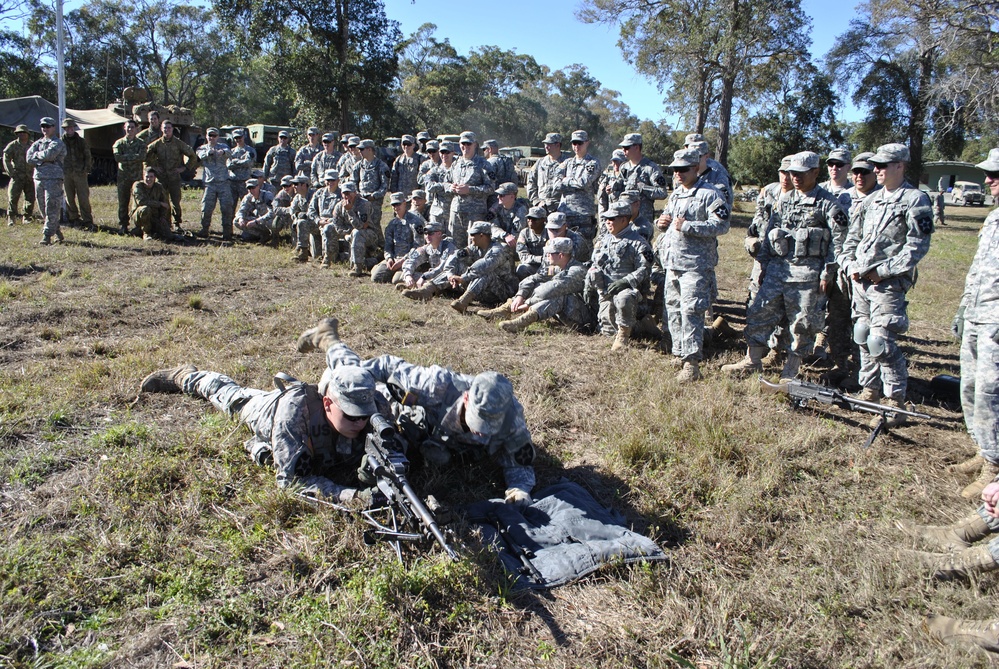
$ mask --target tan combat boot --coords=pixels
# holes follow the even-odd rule
[[[618,351],[627,348],[631,337],[631,327],[626,327],[620,326],[615,337],[611,347],[611,351]]]
[[[428,301],[438,294],[438,288],[433,284],[426,284],[421,288],[417,288],[405,290],[401,293],[404,298],[415,300]]]
[[[788,354],[779,379],[784,382],[796,379],[797,378],[802,360],[801,356],[792,352]]]
[[[302,263],[307,262],[308,258],[308,252],[304,247],[300,247],[295,249],[292,255],[292,260]]]
[[[896,413],[888,413],[887,417],[884,422],[884,427],[890,430],[907,424],[907,415]],[[906,409],[904,401],[892,398],[887,398],[881,403],[885,406]],[[872,429],[878,425],[881,416],[877,416],[870,421],[870,426]]]
[[[450,303],[450,307],[459,313],[464,314],[476,297],[467,290],[458,298]]]
[[[700,379],[701,375],[699,369],[699,363],[695,361],[685,361],[683,363],[681,371],[677,374],[676,379],[679,383],[689,383]]]
[[[334,318],[325,318],[319,321],[317,325],[304,331],[297,340],[296,345],[297,350],[301,353],[305,353],[318,349],[325,352],[334,344],[340,341],[338,335],[338,319]]]
[[[784,360],[784,349],[776,348],[774,349],[770,349],[765,356],[761,360],[762,365],[767,368],[773,368],[782,365]]]
[[[952,643],[968,647],[976,645],[990,652],[999,652],[999,621],[993,620],[963,620],[944,616],[930,615],[923,620],[923,628],[932,637],[940,641]]]
[[[812,356],[817,360],[824,360],[828,358],[828,353],[827,338],[824,332],[819,332],[816,336],[814,344]]]
[[[860,394],[856,395],[856,399],[867,402],[879,402],[882,398],[880,387],[865,387]]]
[[[964,474],[976,474],[980,472],[982,467],[985,462],[984,458],[980,455],[975,455],[975,456],[960,463],[950,465],[946,468],[948,472]]]
[[[182,392],[184,382],[190,374],[196,372],[197,368],[192,364],[187,363],[174,368],[164,369],[156,371],[144,378],[140,386],[140,392],[161,393]]]
[[[905,551],[907,555],[913,557],[930,570],[932,578],[940,580],[950,580],[956,578],[985,573],[999,569],[999,565],[992,556],[987,545],[977,545],[957,552],[944,554],[916,551]]]
[[[995,480],[996,476],[999,475],[999,465],[996,465],[983,459],[981,471],[977,479],[963,489],[960,494],[966,499],[973,500],[977,500],[986,486]]]
[[[356,265],[352,265],[349,272],[349,276],[354,277],[362,277],[366,275],[366,272]]]
[[[908,521],[897,520],[895,524],[904,533],[917,540],[921,548],[939,552],[952,552],[962,550],[989,535],[992,531],[978,513],[974,513],[952,525],[942,526],[919,525]]]
[[[754,373],[758,373],[763,372],[762,357],[767,348],[764,347],[752,346],[747,349],[747,354],[743,359],[736,363],[724,365],[720,368],[722,372],[731,376],[742,377]]]
[[[733,328],[723,316],[719,316],[715,318],[710,327],[716,337],[724,337],[737,338],[742,334]]]
[[[504,331],[510,333],[516,333],[524,330],[533,323],[538,322],[540,316],[533,309],[529,309],[515,319],[503,322],[498,326]]]
[[[490,309],[479,310],[476,315],[484,318],[490,320],[501,318],[509,318],[512,314],[511,309],[513,302],[512,298],[497,307]]]

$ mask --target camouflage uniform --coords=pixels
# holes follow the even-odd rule
[[[146,165],[154,168],[158,179],[169,193],[172,205],[172,215],[175,226],[180,229],[182,222],[181,197],[181,176],[176,170],[182,167],[189,169],[195,169],[199,163],[197,157],[192,148],[174,135],[170,140],[162,137],[152,142],[147,148]]]
[[[353,172],[353,170],[357,163],[360,162],[361,158],[348,151],[343,154],[337,163],[336,168],[342,179],[350,176]]]
[[[762,284],[747,310],[746,338],[750,347],[766,347],[768,339],[785,317],[791,334],[790,351],[802,357],[812,352],[815,336],[823,325],[819,299],[820,280],[833,281],[836,272],[832,227],[848,223],[846,215],[839,206],[837,199],[817,185],[808,194],[794,190],[780,195],[773,209],[757,259],[764,273]]]
[[[155,128],[150,126],[136,134],[137,138],[143,141],[147,147],[162,137],[162,126]]]
[[[67,152],[64,162],[64,188],[66,199],[68,223],[73,224],[93,225],[93,216],[91,206],[88,179],[93,163],[91,152],[83,136],[77,132],[74,136],[63,135],[63,139]]]
[[[331,169],[335,170],[340,160],[341,156],[338,152],[329,153],[324,150],[312,158],[312,168],[310,177],[313,187],[319,189],[325,185],[325,173]]]
[[[261,191],[259,200],[249,191],[243,198],[235,217],[235,224],[242,231],[240,236],[243,241],[267,243],[278,233],[275,229],[274,212],[272,208],[273,197],[268,193]]]
[[[427,176],[430,171],[431,170],[439,165],[442,165],[442,162],[435,162],[432,158],[426,157],[419,165],[417,177],[417,183],[420,188],[426,188],[427,184]]]
[[[22,193],[24,197],[24,217],[30,218],[35,204],[35,190],[32,182],[33,172],[33,167],[26,162],[26,154],[31,142],[22,145],[18,139],[14,139],[5,148],[3,154],[3,166],[10,179],[8,187],[8,221],[12,224],[17,213],[19,203]]]
[[[408,196],[414,190],[418,188],[418,173],[421,163],[420,157],[415,154],[411,157],[407,157],[403,152],[393,162],[391,169],[391,176],[390,180],[391,192],[402,192]]]
[[[133,183],[133,190],[131,196],[134,203],[130,217],[131,224],[145,235],[167,239],[170,235],[170,220],[169,197],[167,192],[163,185],[156,181],[150,189],[141,179]],[[158,206],[159,202],[167,206]]]
[[[272,466],[276,471],[276,479],[279,487],[303,486],[306,493],[317,494],[341,502],[350,501],[355,490],[338,485],[322,474],[341,469],[355,469],[359,466],[364,447],[363,437],[351,440],[339,435],[325,417],[322,397],[315,385],[296,383],[287,385],[285,390],[267,391],[242,387],[229,377],[215,372],[197,371],[187,376],[182,390],[189,395],[206,399],[218,409],[239,420],[250,428],[254,435],[244,444],[247,451],[257,465]]]
[[[308,143],[299,149],[295,155],[294,162],[295,173],[304,175],[309,177],[313,174],[312,163],[318,155],[326,151],[322,143],[315,145]]]
[[[543,228],[540,236],[528,226],[523,228],[518,235],[516,246],[519,263],[516,268],[517,279],[524,279],[539,271],[545,260],[544,247],[548,240],[548,232]]]
[[[448,260],[457,250],[452,239],[444,237],[436,250],[428,243],[411,250],[403,264],[402,272],[404,281],[408,276],[415,281],[423,280],[426,284],[432,281],[443,273]]]
[[[852,321],[851,312],[851,294],[849,277],[841,269],[837,274],[837,278],[829,287],[825,318],[826,324],[824,330],[833,358],[845,365],[851,350]],[[850,190],[855,191],[855,187],[841,187],[830,180],[819,184],[838,199],[841,209],[850,216],[853,200]],[[839,259],[850,226],[835,226],[833,230],[834,255]]]
[[[406,258],[412,250],[423,243],[423,236],[416,231],[423,229],[424,221],[420,216],[408,210],[404,219],[394,218],[390,221],[385,231],[384,250],[384,260],[372,269],[372,281],[382,283],[397,283],[402,280],[402,270],[394,272],[388,269],[385,261]]]
[[[702,178],[690,188],[678,185],[667,201],[665,211],[675,220],[683,216],[685,220],[678,232],[672,224],[657,239],[655,249],[657,265],[664,274],[665,288],[664,309],[672,342],[672,353],[686,362],[699,362],[702,358],[704,322],[704,314],[710,303],[715,270],[718,260],[717,237],[730,231],[729,210],[723,194]]]
[[[520,282],[516,295],[523,298],[525,304],[538,314],[539,320],[546,320],[557,318],[562,324],[574,328],[581,328],[591,323],[592,315],[582,296],[587,271],[584,265],[572,259],[564,269],[558,270],[556,266],[551,266],[552,269],[530,275]]]
[[[509,156],[499,155],[490,156],[487,160],[491,167],[497,184],[510,182],[517,184],[518,180],[512,159]]]
[[[963,331],[960,355],[961,365],[961,395],[963,412],[968,431],[985,459],[992,464],[999,464],[999,208],[987,217],[980,232],[977,252],[969,270],[959,312],[959,319],[963,313]]]
[[[292,221],[292,238],[295,242],[295,250],[305,249],[314,257],[318,257],[321,252],[321,240],[318,225],[313,223],[308,214],[309,205],[315,194],[310,190],[304,195],[296,193],[290,205],[290,214]]]
[[[231,152],[228,146],[220,141],[213,146],[206,144],[202,145],[197,151],[197,155],[203,167],[203,176],[204,190],[202,200],[202,207],[201,228],[203,233],[207,233],[210,228],[212,216],[217,202],[221,211],[221,226],[224,237],[231,237],[234,212],[234,203],[229,182],[229,169],[228,164],[231,157]]]
[[[638,191],[640,195],[640,214],[650,220],[655,220],[655,200],[667,198],[667,182],[658,165],[644,156],[639,164],[634,166],[628,161],[624,162],[620,169],[620,175],[624,182],[624,190],[631,191]]]
[[[517,282],[509,246],[493,239],[492,244],[484,250],[474,245],[469,245],[463,249],[468,252],[466,257],[461,258],[458,253],[452,254],[446,262],[443,273],[432,281],[445,290],[451,288],[447,278],[451,276],[462,276],[464,291],[483,303],[501,303],[513,295],[517,287]]]
[[[360,269],[365,267],[364,259],[369,251],[373,251],[378,247],[374,231],[370,228],[371,204],[359,196],[350,210],[346,208],[346,200],[341,199],[334,207],[331,216],[333,223],[321,228],[323,255],[324,261],[328,263],[338,260],[341,237],[345,240],[349,253],[349,261]]]
[[[363,361],[345,344],[337,343],[327,350],[327,364],[331,369],[341,365],[358,365],[372,374],[377,382],[387,385],[393,396],[406,397],[405,404],[392,406],[396,413],[410,413],[425,430],[420,447],[427,459],[442,463],[450,461],[449,454],[468,455],[473,460],[486,453],[502,467],[507,488],[514,488],[529,493],[536,483],[533,465],[535,452],[521,404],[513,397],[502,419],[502,425],[495,434],[479,436],[465,428],[462,421],[462,411],[465,395],[471,388],[476,377],[460,374],[440,366],[425,367],[413,365],[396,356],[384,355]],[[412,411],[422,407],[425,418]]]
[[[452,238],[459,247],[465,246],[468,241],[467,230],[470,224],[483,218],[487,210],[487,199],[496,187],[490,164],[482,156],[477,155],[468,160],[462,156],[456,158],[450,170],[452,184],[466,184],[471,189],[467,195],[455,194],[451,201],[451,205],[448,230]]]
[[[295,158],[296,152],[291,146],[283,147],[279,144],[270,148],[266,154],[263,165],[264,175],[265,179],[272,182],[279,181],[284,175],[293,175],[296,173],[295,166]]]
[[[586,277],[587,290],[594,289],[599,294],[598,319],[602,334],[613,337],[619,328],[631,328],[635,325],[643,293],[649,282],[653,254],[650,245],[629,225],[617,235],[603,234],[593,252],[593,264]],[[604,291],[609,284],[620,279],[626,279],[630,287],[612,296],[605,295]]]
[[[456,197],[450,190],[451,179],[451,169],[442,164],[432,167],[426,174],[425,186],[431,203],[430,212],[430,221],[443,225],[446,230],[449,220],[452,200]]]
[[[933,229],[932,206],[927,195],[907,183],[890,193],[882,187],[864,199],[853,219],[842,253],[843,270],[850,276],[857,272],[862,277],[873,269],[882,280],[876,284],[864,279],[853,282],[854,341],[859,344],[861,355],[860,384],[866,388],[877,388],[880,376],[885,396],[900,402],[905,400],[908,376],[905,357],[895,342],[895,337],[908,331],[905,295],[915,282],[917,262],[928,252]]]
[[[558,209],[560,195],[555,189],[557,174],[561,159],[554,159],[546,155],[535,163],[534,168],[528,173],[527,188],[527,194],[532,206],[543,206],[550,214]]]
[[[318,235],[321,239],[319,246],[322,258],[327,262],[333,262],[338,260],[339,249],[338,232],[334,226],[329,232],[330,239],[337,243],[328,249],[332,252],[331,256],[326,254],[327,244],[325,229],[320,223],[320,219],[325,218],[332,219],[336,205],[343,199],[339,188],[331,194],[326,187],[316,191],[309,202],[307,213],[308,225],[300,224],[299,229],[299,242],[305,247],[310,241],[308,235]]]
[[[512,208],[507,209],[500,205],[495,209],[496,216],[492,223],[502,229],[508,234],[517,236],[524,229],[528,227],[527,220],[527,207],[522,203],[515,200]]]
[[[50,139],[42,137],[30,145],[26,154],[26,163],[34,167],[34,187],[39,210],[44,219],[43,238],[48,238],[54,235],[61,239],[60,223],[63,199],[63,163],[66,153],[66,146],[57,136]]]
[[[561,198],[557,210],[566,214],[568,225],[590,241],[595,237],[597,229],[595,220],[596,210],[595,195],[601,172],[599,161],[588,154],[582,159],[571,157],[561,162],[556,171],[554,183],[552,187],[553,192],[560,194]]]
[[[131,140],[126,136],[117,140],[113,146],[112,151],[118,166],[117,185],[118,207],[118,222],[122,230],[127,230],[129,223],[130,201],[133,185],[142,179],[143,166],[147,150],[147,144],[137,137]]]
[[[377,157],[370,161],[362,159],[354,167],[351,173],[352,181],[357,185],[359,195],[370,204],[370,215],[369,226],[375,234],[376,245],[381,245],[384,239],[380,221],[382,216],[382,206],[389,185],[389,169],[385,162]]]
[[[747,229],[746,246],[754,260],[753,267],[748,286],[749,302],[753,301],[759,289],[762,273],[762,268],[758,258],[758,250],[754,252],[749,250],[755,246],[762,247],[769,222],[778,199],[781,194],[781,187],[780,182],[774,182],[762,188],[757,196],[754,216],[750,225]]]
[[[254,148],[245,143],[243,147],[237,146],[231,149],[228,165],[229,169],[231,197],[233,203],[239,202],[246,193],[245,182],[251,178],[251,172],[256,161],[256,152]]]
[[[615,163],[612,161],[603,171],[598,181],[597,190],[598,214],[601,214],[618,201],[619,197],[624,191],[624,182],[620,175],[619,168],[615,170]],[[606,192],[609,186],[611,189],[611,193]]]
[[[726,169],[718,162],[713,159],[709,158],[706,161],[707,168],[700,176],[701,179],[712,185],[721,193],[731,211],[734,201],[734,195],[730,177]]]

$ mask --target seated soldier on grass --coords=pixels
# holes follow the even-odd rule
[[[392,193],[390,200],[395,216],[385,228],[384,259],[372,268],[371,277],[373,282],[382,283],[399,283],[402,279],[402,267],[406,258],[412,249],[423,244],[424,222],[419,216],[409,211],[410,204],[402,192]]]
[[[448,260],[457,250],[453,240],[445,236],[442,223],[432,222],[425,226],[426,243],[411,250],[404,261],[402,268],[402,282],[396,286],[398,290],[400,286],[406,289],[418,289],[442,275]]]
[[[537,272],[543,264],[544,258],[544,248],[549,236],[545,229],[547,213],[544,207],[532,207],[527,214],[527,225],[519,233],[516,246],[519,263],[516,267],[515,273],[518,279],[522,280]]]
[[[141,231],[144,240],[150,240],[154,238],[167,239],[173,239],[170,226],[170,206],[169,195],[164,187],[157,182],[155,170],[151,167],[144,169],[143,179],[134,184],[132,190],[133,209],[130,214],[130,222],[134,230]]]

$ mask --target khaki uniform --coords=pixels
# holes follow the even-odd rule
[[[142,180],[134,182],[132,193],[132,198],[134,205],[130,217],[131,224],[142,231],[144,237],[151,236],[167,239],[170,235],[170,218],[169,197],[165,188],[158,182],[154,183],[152,187],[148,187]]]
[[[24,217],[31,217],[35,201],[35,190],[32,182],[33,172],[33,167],[26,162],[26,155],[30,142],[23,144],[16,138],[6,146],[3,153],[3,166],[10,179],[8,187],[8,222],[13,225],[15,216],[18,216],[18,207],[22,193],[25,201],[24,208]]]
[[[118,223],[123,230],[127,230],[129,222],[130,199],[133,185],[142,179],[142,171],[147,149],[146,143],[137,137],[130,140],[125,136],[114,143],[112,151],[118,166],[117,184],[118,204]]]
[[[152,142],[147,148],[146,165],[154,168],[158,179],[169,193],[172,205],[172,215],[174,224],[177,229],[181,228],[182,221],[181,198],[181,178],[177,168],[195,169],[198,165],[198,159],[193,149],[183,141],[173,137],[169,140],[162,137]]]
[[[90,203],[88,177],[93,165],[91,152],[83,136],[77,133],[72,136],[64,135],[63,141],[67,149],[67,153],[64,163],[64,187],[66,198],[68,220],[71,225],[79,223],[86,225],[93,225],[93,216]]]
[[[147,147],[162,137],[162,130],[159,128],[154,128],[151,126],[137,133],[137,138],[143,141]]]

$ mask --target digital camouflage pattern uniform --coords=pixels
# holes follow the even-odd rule
[[[338,152],[329,153],[324,150],[312,158],[312,168],[310,178],[313,187],[318,189],[324,187],[325,183],[325,173],[329,170],[336,170],[341,157]]]
[[[299,239],[305,249],[305,244],[310,242],[309,237],[302,234],[311,235],[319,234],[321,241],[319,245],[322,257],[325,262],[330,263],[338,260],[339,250],[339,234],[335,227],[327,232],[319,220],[324,218],[332,220],[336,206],[342,199],[342,195],[338,187],[332,194],[327,187],[316,191],[309,202],[307,214],[309,226],[299,225]],[[327,247],[327,233],[330,237],[331,246]],[[327,255],[328,248],[332,255]]]
[[[458,246],[463,248],[468,242],[467,230],[470,224],[483,218],[487,210],[487,200],[490,194],[494,192],[496,185],[490,164],[478,154],[469,159],[460,156],[455,159],[450,170],[451,182],[456,185],[465,183],[471,189],[467,195],[453,194],[447,231]]]
[[[134,183],[131,197],[134,204],[130,216],[130,222],[136,229],[141,230],[144,237],[158,237],[164,240],[170,236],[170,219],[169,196],[162,184],[156,181],[150,189],[141,179]],[[161,203],[167,206],[159,206]]]
[[[402,192],[408,196],[414,190],[418,188],[418,174],[421,163],[420,157],[416,154],[411,157],[407,157],[404,153],[400,153],[394,161],[391,168],[390,185],[391,192]]]
[[[597,234],[595,197],[601,172],[599,161],[588,154],[583,158],[571,157],[564,160],[558,165],[552,190],[561,196],[557,210],[565,214],[568,226],[576,231],[588,240],[592,240]]]
[[[10,178],[7,191],[8,195],[8,223],[12,225],[16,216],[19,216],[18,209],[22,193],[24,198],[23,216],[27,218],[31,217],[35,202],[35,191],[33,181],[33,167],[26,162],[26,155],[31,142],[23,144],[16,138],[5,147],[3,154],[3,168]]]
[[[718,162],[713,159],[708,158],[706,162],[706,170],[700,176],[701,179],[712,185],[721,193],[731,211],[734,201],[734,194],[731,182],[730,176],[725,168]]]
[[[82,224],[86,226],[93,225],[93,217],[90,200],[88,177],[93,165],[92,155],[84,137],[77,131],[72,137],[65,133],[63,139],[67,152],[64,162],[64,189],[66,197],[67,217],[69,225]]]
[[[357,186],[359,195],[370,204],[369,225],[375,233],[375,245],[381,245],[384,239],[381,224],[382,206],[390,184],[390,171],[386,163],[376,157],[370,161],[362,159],[355,164],[351,173],[351,179]]]
[[[602,235],[593,251],[593,262],[586,278],[586,291],[595,290],[599,296],[597,317],[602,334],[613,337],[620,328],[631,328],[635,325],[643,293],[649,282],[653,257],[652,248],[630,224],[615,236],[609,233]],[[608,285],[620,279],[626,280],[630,287],[612,296],[605,295],[604,291]]]
[[[620,173],[623,180],[625,191],[638,191],[640,198],[640,214],[650,221],[655,219],[655,200],[665,199],[667,195],[667,181],[659,166],[644,156],[637,165],[632,165],[629,161],[625,161],[620,168]]]
[[[443,274],[432,281],[444,290],[449,289],[448,276],[462,276],[464,293],[469,294],[482,303],[492,304],[504,302],[514,294],[517,288],[517,281],[514,269],[511,250],[505,243],[494,239],[489,247],[483,250],[471,243],[464,249],[469,253],[462,259],[457,252],[448,257]]]
[[[906,182],[892,193],[883,188],[871,194],[861,202],[850,228],[842,254],[843,269],[849,276],[858,273],[862,277],[874,269],[881,280],[876,284],[865,279],[853,282],[852,312],[854,323],[854,340],[860,347],[861,367],[858,381],[865,388],[877,389],[880,382],[885,396],[904,403],[908,377],[906,360],[895,340],[898,335],[907,332],[909,324],[906,295],[916,281],[916,265],[929,250],[933,221],[932,204],[924,193]]]
[[[230,174],[230,186],[232,202],[239,203],[246,192],[245,182],[251,178],[251,172],[256,161],[256,152],[254,148],[245,143],[242,147],[237,145],[231,148],[228,166]]]
[[[235,216],[235,224],[241,231],[241,239],[250,242],[266,243],[275,239],[278,231],[274,229],[275,225],[275,218],[272,206],[273,198],[269,192],[261,191],[259,199],[250,192],[246,192]]]
[[[292,238],[295,243],[295,250],[303,249],[314,257],[318,257],[321,253],[321,239],[318,226],[308,216],[308,208],[314,194],[311,189],[304,195],[296,193],[292,200],[290,207],[290,214],[292,221]]]
[[[314,145],[307,143],[298,150],[295,156],[294,162],[295,174],[301,174],[311,178],[313,173],[312,164],[316,157],[326,150],[321,142]]]
[[[42,137],[30,145],[26,154],[26,162],[34,168],[34,186],[39,212],[44,219],[43,231],[43,240],[48,240],[52,235],[62,239],[60,223],[64,195],[63,190],[63,163],[66,153],[65,144],[57,136],[50,139]]]
[[[333,222],[321,229],[324,263],[335,262],[339,258],[340,240],[344,239],[349,255],[349,260],[355,267],[364,268],[364,260],[369,253],[377,248],[376,234],[369,224],[372,206],[368,201],[358,196],[352,208],[348,209],[346,199],[341,199],[334,206],[331,218]]]
[[[327,365],[331,370],[340,365],[358,365],[370,372],[377,382],[384,384],[390,389],[393,397],[406,398],[404,404],[393,403],[394,414],[409,413],[423,429],[422,439],[416,440],[427,460],[443,465],[451,461],[452,455],[467,455],[473,460],[487,454],[502,468],[507,488],[530,492],[536,483],[533,465],[535,451],[521,405],[510,392],[510,400],[502,417],[496,417],[500,426],[495,434],[479,436],[465,429],[462,423],[461,410],[466,393],[470,393],[477,377],[458,373],[436,365],[428,367],[414,365],[396,356],[384,355],[362,361],[356,353],[341,342],[327,349]],[[488,378],[499,377],[498,382],[508,384],[507,380],[494,373],[486,373]],[[414,408],[421,408],[423,412],[413,412]]]
[[[411,250],[403,264],[403,281],[408,277],[418,283],[421,279],[425,284],[430,282],[442,275],[449,259],[458,249],[451,238],[444,237],[436,250],[428,243]]]
[[[118,223],[122,231],[127,231],[129,225],[130,207],[130,199],[132,195],[132,188],[136,182],[142,180],[143,167],[147,150],[146,143],[137,137],[131,140],[126,136],[117,140],[113,146],[112,151],[118,166],[117,183],[118,211]]]
[[[527,196],[533,206],[544,206],[548,214],[557,211],[560,200],[560,194],[555,190],[558,168],[561,162],[561,158],[553,160],[550,156],[546,155],[535,163],[534,168],[528,173],[527,188]]]
[[[372,270],[372,281],[380,283],[399,283],[402,279],[402,270],[392,271],[388,269],[385,260],[397,260],[406,258],[412,250],[423,243],[423,235],[416,232],[423,229],[424,223],[423,218],[411,211],[407,211],[403,220],[395,217],[391,220],[385,230],[384,251],[384,260],[376,265]]]
[[[509,210],[500,205],[495,208],[496,216],[492,223],[500,228],[508,234],[516,236],[524,229],[528,227],[527,220],[527,207],[520,201],[515,200],[513,205]]]
[[[524,303],[536,312],[541,321],[557,318],[563,325],[576,329],[584,328],[592,321],[592,315],[582,296],[587,271],[585,266],[576,260],[570,260],[569,264],[562,270],[552,265],[543,272],[537,272],[525,278],[520,282],[516,294],[524,299]]]
[[[452,181],[451,169],[442,164],[431,167],[426,174],[424,183],[430,202],[430,221],[441,224],[446,230],[448,225],[452,201],[455,196],[450,190],[450,185]]]
[[[543,228],[540,234],[534,232],[528,225],[519,233],[516,245],[516,250],[519,262],[515,270],[518,279],[525,279],[538,271],[541,267],[545,260],[544,247],[548,240],[547,230]]]
[[[284,175],[293,175],[296,173],[295,166],[295,159],[296,151],[291,146],[283,147],[279,144],[270,148],[266,154],[263,165],[264,175],[265,179],[272,182],[280,180]]]
[[[492,169],[496,183],[499,184],[510,182],[517,184],[518,180],[513,162],[509,156],[499,155],[494,155],[487,159]]]
[[[231,237],[234,214],[234,204],[229,179],[229,165],[231,154],[229,147],[222,142],[218,142],[213,146],[204,143],[197,151],[197,155],[202,165],[204,189],[202,200],[201,232],[207,236],[216,204],[221,208],[221,226],[224,238]]]
[[[172,205],[172,216],[175,227],[179,230],[182,224],[181,193],[181,177],[178,169],[182,168],[193,171],[198,165],[198,159],[193,149],[174,135],[169,141],[164,136],[152,142],[147,148],[146,165],[154,168],[158,179],[169,193]]]
[[[702,359],[704,324],[704,314],[710,304],[712,287],[718,258],[717,237],[728,232],[730,225],[730,211],[723,195],[711,184],[700,178],[690,189],[678,184],[666,203],[665,210],[675,220],[681,217],[685,219],[679,231],[672,224],[657,237],[655,249],[656,263],[664,275],[664,310],[672,342],[672,353],[686,362],[698,362]]]

